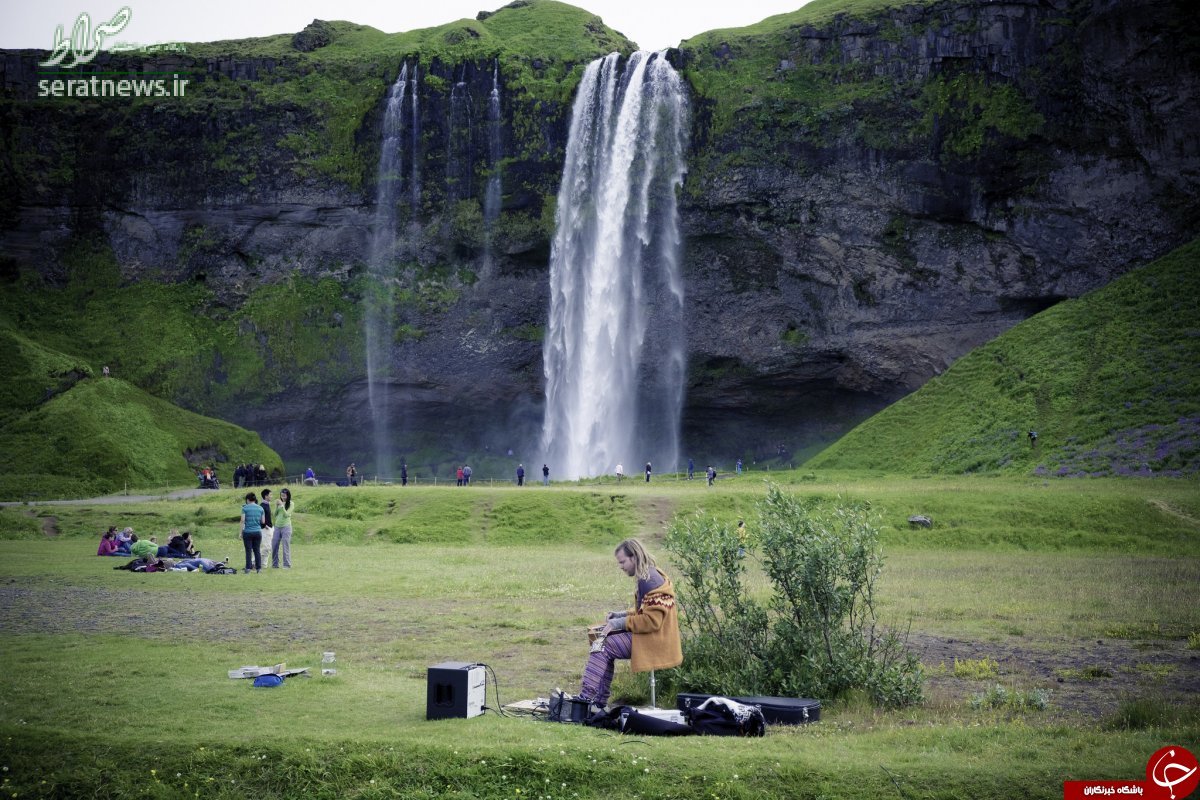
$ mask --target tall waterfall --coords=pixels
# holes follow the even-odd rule
[[[683,181],[688,109],[684,84],[662,53],[638,52],[623,65],[618,53],[588,64],[573,107],[550,262],[550,315],[543,353],[546,382],[546,404],[541,445],[554,474],[568,479],[610,472],[618,462],[634,473],[651,460],[656,472],[677,468],[685,367],[683,300],[676,191]]]
[[[390,355],[394,332],[394,309],[392,294],[396,281],[397,206],[402,196],[402,164],[404,153],[403,120],[406,91],[410,82],[408,65],[404,64],[397,79],[387,92],[382,128],[382,136],[368,266],[373,279],[364,306],[364,325],[368,399],[372,420],[376,472],[386,477],[390,474],[392,456],[390,392]],[[412,88],[415,101],[415,81]]]

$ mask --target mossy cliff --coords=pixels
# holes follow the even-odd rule
[[[37,52],[5,52],[0,75],[0,176],[11,189],[0,200],[0,280],[6,281],[5,313],[24,335],[91,364],[110,363],[127,379],[166,399],[254,428],[288,459],[333,464],[369,453],[361,306],[379,290],[366,276],[385,92],[404,67],[417,71],[419,191],[398,207],[401,227],[391,371],[403,452],[522,449],[539,422],[549,243],[572,94],[587,61],[634,45],[587,11],[547,0],[521,0],[492,13],[417,32],[387,34],[348,22],[316,22],[295,35],[197,45],[173,56],[104,55],[96,69],[187,72],[192,81],[184,98],[37,98]],[[820,0],[746,29],[704,33],[669,54],[692,88],[692,144],[682,200],[690,373],[684,425],[693,455],[730,458],[798,449],[822,441],[926,381],[973,347],[1062,298],[1078,296],[1200,234],[1199,110],[1174,98],[1197,96],[1200,47],[1181,2],[947,2],[896,4],[873,0]],[[501,90],[500,159],[490,153],[488,102],[495,78]],[[496,219],[485,219],[486,185],[498,172],[503,192]],[[64,307],[85,335],[60,325]]]

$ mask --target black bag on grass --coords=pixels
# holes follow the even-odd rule
[[[657,735],[673,736],[694,734],[693,730],[689,725],[658,717],[648,713],[642,713],[637,709],[630,706],[620,706],[601,713],[593,714],[585,723],[590,726],[616,730],[624,734]]]
[[[762,710],[756,706],[747,705],[722,697],[711,697],[699,705],[684,712],[687,716],[695,733],[703,735],[742,736],[764,736],[766,729],[766,723]]]

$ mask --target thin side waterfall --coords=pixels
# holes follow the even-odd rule
[[[501,95],[498,64],[498,60],[494,63],[493,76],[493,85],[489,95],[488,110],[488,159],[489,177],[485,192],[484,205],[484,221],[490,234],[491,226],[499,215],[502,194],[501,187],[500,162],[503,156],[501,134]]]
[[[368,399],[374,436],[376,472],[385,477],[390,473],[392,445],[390,431],[390,353],[394,332],[392,293],[396,282],[395,250],[397,233],[398,203],[402,195],[403,121],[405,94],[409,82],[408,65],[404,64],[396,81],[388,90],[382,128],[381,150],[377,174],[375,208],[368,260],[368,266],[373,279],[365,304],[364,317]]]
[[[466,77],[467,65],[463,64],[460,68],[460,78],[452,86],[449,100],[448,135],[448,147],[446,165],[446,189],[447,199],[451,201],[463,199],[472,196],[472,166],[471,162],[473,130],[472,102]]]
[[[547,402],[540,445],[555,475],[569,479],[611,472],[618,463],[634,474],[649,460],[658,473],[678,466],[680,416],[684,393],[685,359],[680,242],[676,193],[683,181],[688,108],[685,86],[663,53],[638,51],[625,64],[616,52],[588,65],[574,101],[550,262],[550,314],[543,352]]]
[[[412,221],[416,224],[420,208],[421,182],[419,148],[421,133],[420,111],[419,104],[419,67],[414,64],[411,80],[411,134],[412,174],[410,184]]]

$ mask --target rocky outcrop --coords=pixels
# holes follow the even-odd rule
[[[696,37],[671,56],[694,89],[692,147],[682,202],[689,357],[685,436],[696,459],[791,454],[831,437],[937,374],[960,355],[1041,309],[1094,288],[1200,234],[1199,45],[1188,30],[1183,2],[964,1],[901,7],[867,19],[835,18],[752,36]],[[337,46],[337,24],[315,22],[292,43],[297,55],[170,56],[170,69],[193,70],[194,92],[184,100],[105,105],[37,98],[36,52],[8,52],[0,62],[1,177],[13,188],[0,203],[1,274],[38,272],[52,282],[67,280],[60,254],[79,238],[98,239],[112,247],[126,280],[202,281],[222,309],[238,309],[261,287],[287,280],[336,278],[350,307],[361,301],[385,91],[404,61],[420,67],[420,196],[401,208],[399,326],[390,364],[404,452],[520,449],[535,439],[543,400],[540,333],[546,317],[550,223],[566,137],[571,85],[590,52],[572,66],[536,53],[501,59],[453,56],[472,36],[449,30],[436,49],[369,57],[341,84],[336,64],[323,71],[308,61]],[[266,396],[250,384],[192,404],[257,431],[288,460],[333,461],[369,451],[365,368],[359,381],[313,375]],[[487,103],[497,62],[503,89],[503,209],[492,227],[484,227],[481,211],[488,176]],[[245,347],[268,348],[267,333],[246,326]]]

